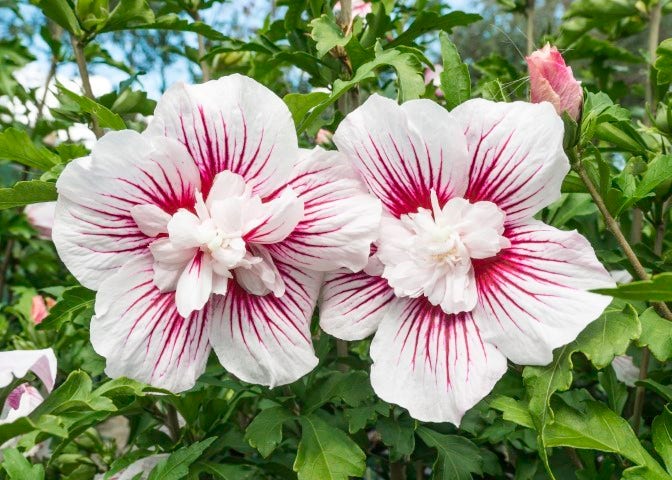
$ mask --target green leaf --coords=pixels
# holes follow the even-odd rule
[[[245,433],[245,439],[252,447],[257,449],[264,458],[268,457],[281,442],[283,437],[282,427],[285,422],[296,417],[288,410],[282,406],[275,406],[261,411],[252,421],[248,426]]]
[[[466,438],[455,435],[446,435],[442,434],[423,426],[419,426],[416,431],[424,443],[430,447],[436,448],[438,456],[433,466],[433,480],[468,480],[473,478],[472,474],[482,474],[482,459],[480,451],[478,447]]]
[[[653,380],[647,378],[647,379],[637,381],[636,383],[638,386],[640,385],[652,390],[664,398],[667,402],[672,402],[672,387],[658,383]]]
[[[444,32],[440,32],[439,36],[440,40],[443,66],[443,70],[440,74],[441,87],[449,110],[469,99],[471,95],[471,82],[468,67],[461,59],[456,46],[450,39],[449,35]]]
[[[126,25],[123,29],[130,30],[165,30],[172,31],[193,32],[211,40],[222,41],[230,40],[228,37],[205,23],[199,21],[193,22],[180,18],[177,14],[171,13],[156,18],[154,22],[148,23],[134,24],[130,26]],[[109,27],[105,30],[110,31]]]
[[[309,25],[311,28],[311,38],[316,41],[317,57],[321,58],[334,48],[338,46],[343,48],[350,40],[353,34],[344,35],[343,31],[335,22],[332,16],[325,14],[320,17],[312,20]]]
[[[154,22],[155,16],[148,3],[144,0],[121,0],[110,14],[104,25],[100,30],[101,33],[105,32],[128,29],[132,29],[136,25],[140,25]]]
[[[348,420],[348,429],[351,434],[355,433],[365,428],[367,424],[376,421],[379,415],[385,416],[389,415],[389,405],[381,401],[377,401],[375,404],[345,409],[345,415]]]
[[[36,203],[47,202],[56,200],[57,194],[55,183],[51,182],[45,182],[37,180],[23,181],[16,183],[13,187],[5,188],[0,188],[0,210]]]
[[[203,453],[217,438],[213,437],[180,449],[174,452],[167,458],[158,463],[150,473],[148,480],[179,480],[187,476],[189,472],[189,467],[201,457]]]
[[[653,420],[652,427],[652,438],[655,450],[663,460],[668,471],[668,472],[672,473],[672,412],[669,403],[663,410],[663,412]]]
[[[341,430],[331,426],[315,415],[301,416],[302,434],[293,468],[298,474],[298,480],[348,480],[350,476],[361,477],[364,473],[366,456],[356,443]]]
[[[38,329],[51,329],[60,330],[62,326],[73,319],[74,317],[88,308],[92,308],[95,300],[95,292],[82,287],[72,287],[64,291],[62,298],[50,311],[48,315],[38,327]]]
[[[628,397],[628,390],[626,385],[618,380],[618,379],[612,366],[598,373],[598,379],[601,385],[606,392],[610,408],[620,415],[622,413]]]
[[[368,375],[362,371],[339,372],[335,371],[321,379],[312,386],[309,393],[306,397],[304,408],[309,412],[334,399],[339,399],[351,407],[355,407],[360,405],[368,398],[373,397],[374,393],[372,389]]]
[[[434,30],[442,30],[449,33],[455,26],[465,26],[482,19],[481,15],[470,13],[466,13],[459,11],[455,11],[445,15],[441,16],[435,12],[423,10],[419,12],[412,24],[406,30],[395,39],[388,44],[388,47],[394,47],[400,45],[410,45],[417,37]]]
[[[45,471],[43,465],[39,464],[33,465],[15,448],[8,449],[2,450],[0,457],[4,457],[3,459],[2,466],[11,480],[41,480],[45,478]]]
[[[637,313],[631,305],[627,304],[622,310],[614,309],[610,307],[596,320],[590,324],[578,337],[575,344],[575,349],[584,353],[597,369],[601,369],[609,365],[615,356],[624,354],[632,340],[639,337],[641,330],[639,319]]]
[[[653,471],[659,474],[666,475],[660,466],[643,447],[627,421],[601,403],[588,400],[585,404],[585,411],[581,412],[567,406],[560,406],[555,409],[555,420],[545,429],[545,442],[547,447],[561,446],[615,453],[622,455],[638,465],[646,466]],[[667,475],[663,478],[672,478]]]
[[[390,448],[390,461],[397,461],[412,454],[415,448],[415,423],[409,416],[405,415],[397,419],[385,417],[381,417],[376,424],[376,429],[380,434],[384,443]]]
[[[28,167],[43,170],[49,170],[60,162],[60,157],[45,148],[36,146],[25,131],[19,130],[14,128],[10,128],[0,133],[0,159],[11,161],[24,165]]]
[[[209,473],[214,476],[215,479],[224,480],[248,480],[255,472],[249,465],[225,464],[209,462],[199,462],[198,467],[203,471]],[[255,478],[259,478],[257,475]]]
[[[291,113],[295,124],[298,127],[307,114],[320,103],[327,100],[329,98],[329,94],[325,92],[312,92],[305,94],[291,93],[286,95],[283,99]]]
[[[38,6],[46,16],[62,27],[67,31],[73,34],[77,37],[81,37],[83,32],[79,24],[74,11],[67,0],[32,0],[32,3]]]
[[[527,428],[534,429],[534,424],[526,403],[506,396],[497,396],[489,402],[490,407],[502,412],[505,420],[512,422],[516,424]]]
[[[634,281],[630,283],[617,286],[616,288],[595,290],[595,292],[628,300],[643,301],[672,301],[672,272],[666,272],[653,276],[651,280],[641,281]]]
[[[655,69],[657,70],[657,84],[664,84],[672,81],[672,38],[667,38],[661,42],[657,48],[656,53]]]
[[[640,316],[641,328],[641,333],[636,342],[639,347],[648,347],[651,352],[657,360],[663,362],[672,357],[672,323],[658,315],[652,307],[643,312]]]
[[[78,106],[80,111],[94,116],[98,121],[101,127],[116,130],[124,130],[126,126],[122,118],[118,115],[99,103],[85,96],[80,95],[67,89],[62,84],[57,83],[58,89],[65,98]]]

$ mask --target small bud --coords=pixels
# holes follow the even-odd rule
[[[571,67],[568,67],[558,49],[547,44],[543,48],[536,51],[526,58],[530,76],[531,101],[536,104],[545,101],[552,103],[559,115],[565,110],[575,121],[579,118],[583,101],[583,92],[580,83],[574,78]]]

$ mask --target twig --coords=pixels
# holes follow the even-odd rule
[[[653,72],[653,66],[656,60],[656,51],[658,46],[660,33],[660,28],[662,16],[662,0],[658,0],[651,8],[649,24],[648,47],[649,60],[650,64],[647,74],[647,87],[645,91],[645,101],[649,108],[652,116],[655,115],[656,105],[655,93],[656,87]],[[645,114],[645,121],[648,125],[648,116]]]
[[[402,461],[395,462],[390,462],[390,480],[406,480],[407,476],[406,475],[406,463]]]
[[[13,248],[14,242],[14,238],[9,238],[6,245],[5,249],[3,253],[3,257],[0,266],[0,302],[4,297],[4,290],[11,256],[11,252]]]
[[[175,442],[179,441],[180,435],[180,429],[178,417],[176,408],[171,404],[166,404],[165,424],[169,431],[171,439]]]
[[[211,79],[211,75],[210,68],[206,60],[201,60],[206,54],[205,40],[201,34],[197,34],[197,35],[199,62],[201,68],[202,74],[202,81],[205,82],[209,81]],[[201,18],[198,10],[194,10],[189,12],[190,17],[195,21],[201,22]]]
[[[632,428],[637,435],[639,432],[643,410],[645,397],[645,387],[641,386],[637,386],[635,394],[634,406],[633,407]],[[648,348],[644,347],[642,351],[642,355],[640,361],[639,380],[645,380],[648,375],[648,369],[650,358],[650,351]]]
[[[85,96],[95,101],[95,97],[91,85],[84,52],[84,44],[73,36],[71,36],[71,42],[73,49],[80,76],[82,80],[82,85]],[[103,132],[99,125],[96,117],[92,115],[91,119],[92,129],[96,137],[99,138],[103,135]]]
[[[534,48],[534,31],[535,9],[535,0],[527,0],[527,5],[525,10],[526,20],[526,25],[527,55],[533,54]]]

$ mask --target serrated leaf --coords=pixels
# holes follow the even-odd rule
[[[33,0],[33,3],[38,6],[46,16],[62,27],[67,31],[73,34],[77,37],[81,36],[83,32],[77,19],[74,11],[67,0]]]
[[[471,82],[468,67],[462,60],[456,46],[450,39],[447,33],[441,32],[439,36],[441,47],[441,53],[443,66],[443,70],[440,75],[441,88],[449,110],[451,110],[471,97]]]
[[[672,322],[660,317],[653,308],[649,308],[640,315],[641,333],[636,343],[641,347],[648,347],[651,352],[657,360],[663,362],[672,357]]]
[[[507,396],[497,396],[489,402],[490,407],[503,413],[503,418],[506,420],[527,428],[534,429],[534,424],[526,403]]]
[[[580,334],[575,343],[575,350],[583,352],[596,368],[601,369],[609,365],[615,356],[624,354],[632,340],[638,338],[641,331],[640,323],[637,313],[632,306],[628,304],[621,310],[608,308],[598,319],[593,322]]]
[[[250,466],[246,465],[223,464],[210,462],[199,462],[198,467],[203,471],[211,474],[215,479],[224,480],[248,480],[255,472]],[[257,475],[255,478],[259,478]]]
[[[45,148],[36,146],[25,131],[20,130],[13,128],[9,128],[0,133],[0,160],[6,160],[18,163],[28,167],[43,170],[49,170],[60,162],[60,157]]]
[[[669,403],[663,410],[661,414],[654,419],[652,425],[652,438],[655,450],[663,460],[668,471],[672,473],[672,409],[671,411]]]
[[[211,40],[222,41],[232,40],[207,24],[199,21],[191,22],[179,17],[177,14],[171,13],[157,17],[155,21],[150,23],[142,23],[124,27],[129,30],[165,30],[172,31],[193,32]]]
[[[337,25],[332,16],[324,14],[321,17],[313,19],[309,24],[311,31],[310,35],[312,39],[316,41],[317,57],[321,58],[334,48],[338,46],[343,47],[348,43],[353,34],[344,35],[342,29]]]
[[[296,416],[283,406],[276,406],[261,411],[252,421],[248,426],[245,432],[245,439],[252,447],[257,449],[264,458],[268,457],[278,445],[282,442],[283,434],[282,429],[285,422]]]
[[[144,0],[121,0],[112,11],[100,31],[100,33],[127,29],[131,29],[136,25],[140,25],[154,22],[155,17],[154,13],[147,2]]]
[[[2,450],[0,458],[4,457],[1,465],[7,474],[10,480],[43,480],[45,477],[45,471],[43,465],[39,464],[33,465],[15,448]]]
[[[645,301],[658,301],[663,302],[668,301],[672,301],[672,272],[666,272],[653,276],[651,280],[641,281],[636,281],[626,284],[618,285],[616,288],[595,290],[595,292],[628,300]]]
[[[384,443],[390,448],[390,461],[397,461],[412,454],[415,448],[415,428],[414,421],[409,417],[405,415],[397,419],[385,417],[381,417],[376,424],[376,429],[380,434]]]
[[[201,457],[204,452],[216,439],[215,436],[180,449],[174,452],[167,458],[158,463],[150,473],[148,480],[181,480],[189,474],[189,467]]]
[[[317,416],[311,415],[301,417],[302,434],[293,468],[298,474],[298,480],[348,480],[350,476],[361,477],[364,473],[366,456],[356,443],[341,430],[331,426]]]
[[[22,206],[35,203],[47,202],[56,200],[57,194],[55,183],[35,180],[23,181],[16,183],[13,187],[5,188],[0,188],[0,210]]]
[[[328,99],[329,94],[325,92],[311,92],[306,94],[291,93],[286,95],[283,100],[291,112],[295,125],[298,127],[307,114],[315,107],[322,102]]]
[[[428,446],[436,449],[438,455],[433,467],[433,473],[432,480],[469,480],[473,478],[473,474],[481,475],[482,471],[482,458],[479,448],[471,441],[463,437],[455,435],[446,435],[442,434],[421,425],[416,431],[424,443]]]
[[[92,308],[95,300],[95,292],[79,286],[77,287],[72,287],[64,291],[62,298],[51,309],[48,315],[38,327],[40,329],[52,329],[59,330],[63,325],[72,320],[75,316],[88,308]]]
[[[122,130],[126,128],[124,121],[120,116],[94,100],[71,91],[66,88],[61,84],[57,84],[60,93],[68,100],[74,103],[83,112],[93,116],[97,119],[101,127],[105,128],[109,128],[113,130]]]
[[[466,13],[459,11],[455,11],[445,15],[440,15],[432,11],[421,10],[418,14],[410,26],[406,29],[395,39],[389,43],[389,47],[394,47],[400,45],[410,45],[417,37],[434,30],[441,30],[449,33],[454,27],[468,25],[482,19],[480,15],[472,13]]]

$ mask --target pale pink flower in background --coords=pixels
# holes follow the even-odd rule
[[[351,6],[352,8],[352,17],[361,17],[363,20],[370,13],[372,12],[372,3],[362,0],[352,0]],[[334,6],[334,12],[340,12],[341,8],[341,4],[339,0]]]
[[[37,203],[26,206],[24,212],[29,222],[38,233],[39,237],[47,240],[51,240],[52,230],[54,221],[56,202],[45,202],[41,203]]]
[[[55,305],[55,300],[51,298],[46,298],[40,295],[35,295],[32,299],[31,306],[31,310],[30,314],[32,319],[37,326],[48,316],[49,309]]]
[[[614,281],[619,284],[623,284],[630,283],[633,279],[632,275],[626,270],[614,270],[609,272],[609,274]]]
[[[425,85],[429,85],[431,84],[436,87],[435,94],[438,97],[442,97],[443,93],[440,87],[441,86],[440,75],[443,71],[443,66],[439,64],[434,64],[434,70],[428,67],[426,69],[425,67],[424,76]]]
[[[8,396],[0,414],[0,425],[12,423],[20,418],[30,415],[37,407],[43,403],[44,399],[38,390],[28,384],[22,384],[14,389]],[[47,443],[42,443],[34,446],[23,454],[27,457],[31,457],[48,450]],[[0,450],[8,448],[12,448],[16,447],[21,437],[20,436],[9,440],[0,446]],[[0,451],[0,461],[3,455]]]
[[[555,46],[548,44],[526,57],[530,78],[530,91],[532,103],[551,102],[558,114],[567,111],[571,118],[578,121],[583,101],[583,93],[580,82],[574,78],[571,67],[567,66],[562,56]]]
[[[91,156],[70,162],[56,184],[59,194],[53,238],[61,259],[84,286],[96,290],[95,315],[91,322],[91,341],[96,351],[107,359],[106,372],[111,377],[126,376],[177,392],[191,388],[204,369],[212,347],[224,367],[244,381],[274,386],[293,382],[311,370],[319,362],[312,347],[310,323],[324,272],[344,267],[357,272],[366,265],[372,241],[376,238],[381,212],[380,201],[371,196],[341,153],[299,149],[292,116],[283,101],[263,85],[239,74],[198,85],[176,84],[160,100],[146,132],[122,131],[108,133],[94,146]]]
[[[326,146],[332,143],[333,132],[322,128],[318,130],[315,139],[316,145]]]
[[[374,195],[382,201],[384,210],[380,234],[367,267],[360,274],[341,271],[328,275],[320,300],[321,328],[345,340],[359,340],[375,332],[370,351],[373,362],[370,381],[381,399],[403,406],[418,420],[459,424],[464,413],[490,392],[507,367],[507,358],[518,364],[544,365],[551,361],[553,349],[573,341],[581,330],[600,315],[612,299],[589,291],[615,285],[585,238],[574,231],[562,231],[534,219],[533,215],[559,198],[561,184],[570,167],[563,149],[563,123],[549,103],[497,103],[480,99],[469,100],[449,112],[430,100],[414,100],[401,105],[375,94],[343,120],[334,136],[335,145],[350,159]]]
[[[33,372],[43,383],[47,391],[51,392],[55,384],[57,361],[53,350],[51,348],[40,350],[20,350],[0,352],[0,388],[10,385],[14,378],[20,379],[27,375],[28,372]]]
[[[639,368],[635,365],[631,356],[625,355],[619,355],[614,358],[611,364],[615,372],[617,379],[630,387],[635,387],[635,382],[639,380]]]

